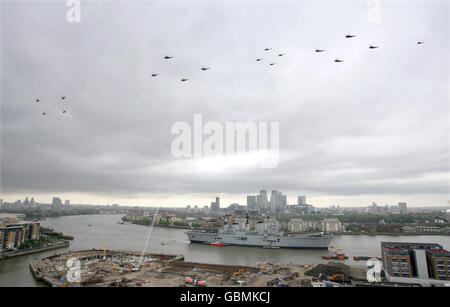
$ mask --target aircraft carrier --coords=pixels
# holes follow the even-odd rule
[[[235,223],[227,223],[217,231],[205,231],[193,230],[185,232],[191,242],[204,243],[214,245],[230,245],[253,246],[267,248],[292,248],[315,249],[328,249],[332,240],[333,236],[320,233],[290,234],[284,234],[274,222],[268,226],[261,222],[256,224],[254,231],[250,231],[247,219],[244,229],[240,229],[239,225]]]

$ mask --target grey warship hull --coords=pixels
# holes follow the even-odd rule
[[[252,246],[258,247],[279,248],[317,249],[328,249],[332,240],[332,236],[319,233],[299,234],[292,235],[276,234],[266,234],[242,232],[234,232],[228,233],[200,231],[187,231],[186,234],[191,242],[204,243],[208,244],[217,242],[229,245]]]

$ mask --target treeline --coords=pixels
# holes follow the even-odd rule
[[[49,217],[67,216],[78,215],[89,215],[100,214],[99,210],[93,209],[75,209],[73,210],[67,211],[45,210],[47,211],[25,210],[23,213],[26,219],[37,219]]]
[[[21,244],[18,248],[20,250],[43,247],[49,240],[49,239],[43,236],[42,236],[38,239],[32,239],[28,240]]]
[[[341,215],[325,215],[316,214],[312,215],[304,215],[293,218],[300,218],[305,221],[317,221],[322,220],[326,218],[334,218],[338,219],[342,223],[380,223],[382,220],[386,223],[397,224],[420,223],[425,223],[425,221],[431,222],[437,219],[441,219],[443,218],[438,216],[432,215],[387,215],[365,214]],[[290,216],[279,216],[276,220],[283,221],[288,221],[294,217]],[[442,226],[442,224],[436,224],[436,226]]]

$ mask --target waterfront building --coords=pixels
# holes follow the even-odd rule
[[[0,224],[0,251],[7,250],[14,250],[18,248],[21,244],[28,240],[33,239],[38,239],[39,235],[40,223],[34,223],[23,222],[25,223]]]
[[[327,218],[323,220],[318,222],[319,224],[318,230],[329,233],[339,232],[343,230],[342,223],[336,218]]]
[[[443,280],[450,280],[450,252],[440,249],[431,249],[426,251],[427,258],[430,268],[431,277],[436,279]]]
[[[430,243],[385,242],[381,242],[381,249],[383,270],[387,279],[392,282],[419,284],[424,286],[439,285],[443,285],[444,281],[450,280],[449,270],[450,264],[450,253],[444,250],[440,244]]]

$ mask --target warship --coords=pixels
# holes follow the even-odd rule
[[[231,221],[224,223],[224,226],[215,231],[199,230],[192,230],[185,232],[191,243],[203,243],[215,246],[240,245],[241,246],[251,246],[267,248],[287,248],[320,249],[328,249],[333,237],[332,235],[325,235],[323,232],[296,234],[286,234],[280,230],[276,223],[272,223],[268,225],[262,222],[257,223],[254,230],[250,231],[247,217],[245,227],[240,227],[240,225]]]

